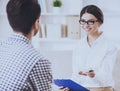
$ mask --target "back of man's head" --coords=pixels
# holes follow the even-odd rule
[[[14,31],[19,32],[20,32],[26,35],[30,33],[31,31],[31,29],[36,20],[40,17],[41,11],[40,5],[39,5],[37,0],[9,0],[9,1],[6,7],[7,14],[9,22]]]

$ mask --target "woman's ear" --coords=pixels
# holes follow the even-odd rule
[[[99,27],[103,24],[99,22],[98,27]]]

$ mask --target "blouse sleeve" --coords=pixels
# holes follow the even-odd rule
[[[101,85],[104,83],[108,83],[104,81],[106,81],[106,79],[113,79],[112,74],[113,68],[114,66],[117,53],[117,48],[113,47],[111,48],[109,48],[104,57],[101,66],[100,64],[100,68],[95,70],[95,75],[94,80],[96,81]]]

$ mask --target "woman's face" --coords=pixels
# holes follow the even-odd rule
[[[97,18],[93,15],[89,13],[84,13],[81,18],[80,22],[82,26],[82,27],[85,31],[86,32],[89,34],[96,33],[97,32],[99,27],[100,27],[101,24],[102,23],[98,22]]]

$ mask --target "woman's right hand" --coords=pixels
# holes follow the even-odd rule
[[[87,76],[87,73],[82,71],[81,70],[78,74],[80,75]]]
[[[78,73],[79,75],[88,76],[91,78],[95,77],[95,75],[94,70],[88,70],[90,71],[86,72],[81,71]]]

